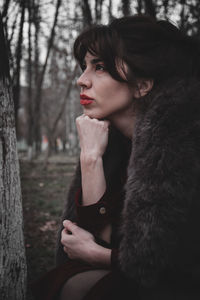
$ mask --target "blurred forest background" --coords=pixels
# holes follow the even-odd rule
[[[80,115],[82,110],[79,103],[79,93],[76,86],[76,80],[79,73],[79,69],[74,61],[72,52],[73,42],[79,32],[85,27],[95,23],[107,23],[114,18],[137,13],[145,13],[165,19],[169,19],[191,35],[199,35],[200,25],[200,1],[194,0],[123,0],[49,0],[0,0],[0,7],[6,32],[10,57],[10,64],[14,98],[18,146],[19,150],[24,152],[25,156],[30,160],[45,152],[47,157],[62,150],[69,155],[78,155],[78,143],[75,125],[74,121],[77,115]]]
[[[139,13],[143,13],[160,18],[169,20],[190,35],[200,36],[200,1],[194,0],[98,0],[0,0],[0,8],[6,35],[10,60],[10,72],[15,111],[16,128],[20,166],[24,220],[24,229],[28,271],[28,282],[35,280],[54,266],[54,251],[57,231],[60,217],[73,172],[79,155],[79,144],[76,131],[75,118],[83,112],[79,100],[79,91],[75,83],[81,71],[75,61],[72,54],[73,43],[77,35],[86,27],[96,23],[101,24],[106,24],[114,18]]]

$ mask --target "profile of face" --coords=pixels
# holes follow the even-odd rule
[[[114,114],[125,111],[131,107],[133,102],[133,92],[127,83],[116,81],[118,80],[113,79],[109,73],[105,68],[104,63],[97,57],[87,52],[83,64],[83,72],[77,81],[78,86],[80,86],[81,90],[81,94],[80,96],[84,114],[92,118],[103,119],[107,119]]]

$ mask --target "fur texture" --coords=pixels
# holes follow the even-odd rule
[[[200,92],[199,81],[191,80],[180,80],[168,82],[146,98],[146,112],[140,115],[134,132],[131,155],[128,168],[128,178],[125,189],[126,193],[121,231],[123,236],[120,245],[120,264],[123,271],[142,285],[147,287],[155,285],[164,273],[172,275],[171,279],[184,273],[194,277],[194,271],[200,270],[200,223],[199,219],[200,209]]]
[[[119,252],[119,259],[120,267],[124,274],[135,281],[143,288],[152,288],[170,282],[178,286],[179,282],[196,283],[200,286],[200,187],[200,83],[195,79],[172,79],[155,89],[145,97],[138,100],[140,107],[133,135],[131,154],[129,161],[119,161],[124,149],[116,149],[115,144],[119,137],[110,142],[108,149],[104,157],[105,164],[112,166],[107,173],[107,180],[115,174],[117,169],[120,173],[121,164],[127,164],[127,181],[125,187],[125,198],[120,231],[121,237]],[[75,185],[71,189],[68,198],[68,207],[63,217],[70,217],[74,200],[74,192],[81,181],[79,167],[79,171],[76,175]],[[166,299],[159,294],[158,298],[155,297],[151,299]],[[170,295],[167,299],[172,299]],[[187,299],[197,299],[192,297]]]

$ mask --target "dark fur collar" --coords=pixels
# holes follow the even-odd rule
[[[200,177],[200,82],[194,79],[171,80],[149,94],[140,105],[145,108],[139,112],[133,136],[132,149],[128,167],[128,178],[125,188],[126,193],[121,230],[122,237],[119,256],[121,267],[128,276],[134,278],[143,285],[150,285],[156,282],[163,270],[179,267],[179,251],[182,246],[185,227],[189,228],[189,221],[190,215],[189,210],[200,197],[199,181]]]

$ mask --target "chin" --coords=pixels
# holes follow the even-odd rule
[[[94,118],[99,120],[106,119],[106,115],[95,113],[87,111],[83,111],[83,113],[87,116],[91,118]]]

